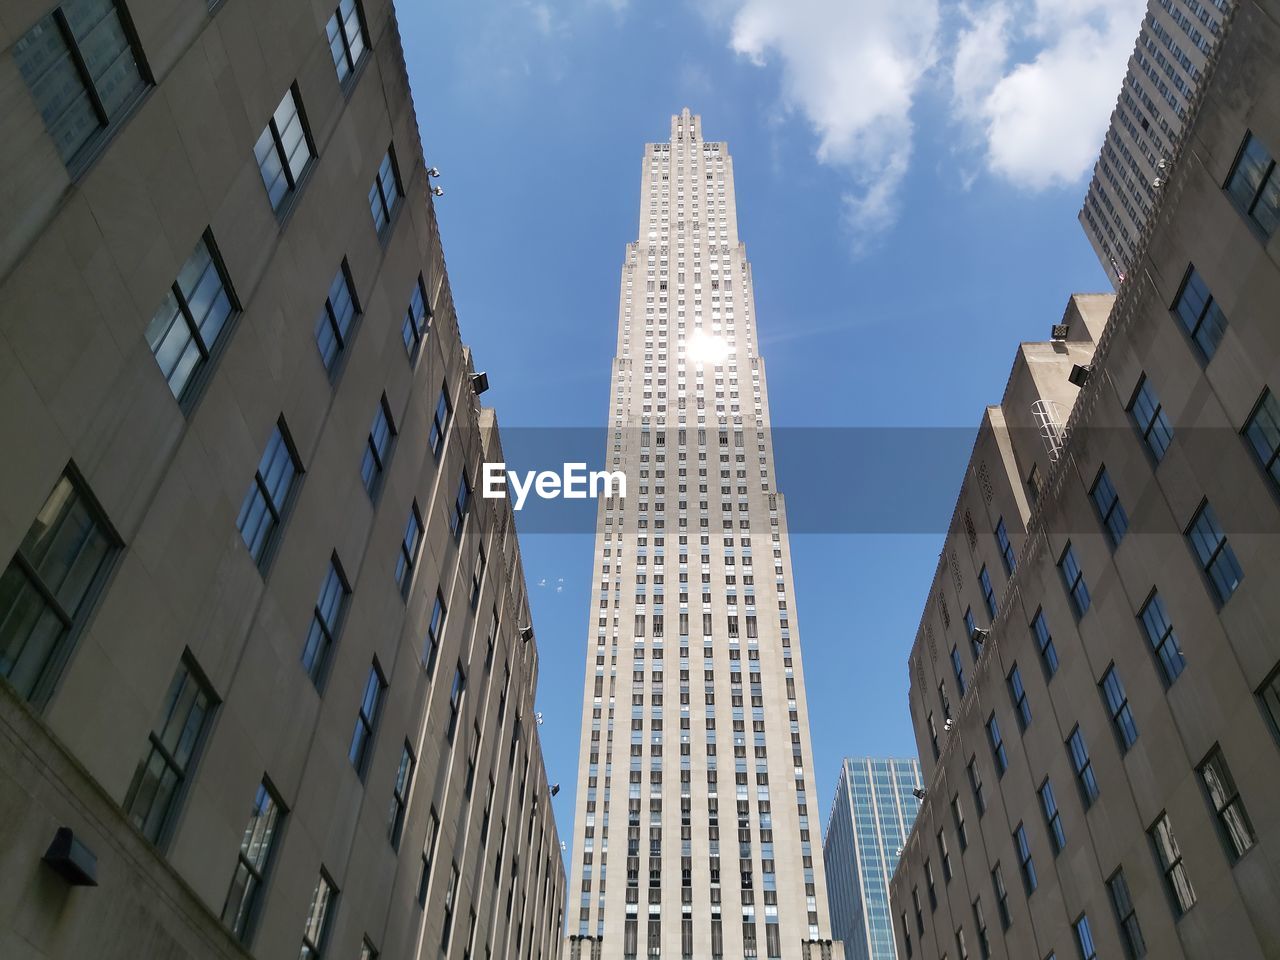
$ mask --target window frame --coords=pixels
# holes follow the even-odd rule
[[[326,868],[322,864],[308,912],[307,922],[304,928],[300,960],[321,960],[333,926],[336,907],[340,892]],[[327,889],[327,895],[322,907],[318,927],[314,932],[314,941],[311,937],[315,918],[314,913],[322,886]]]
[[[1148,641],[1148,648],[1154,659],[1163,684],[1166,690],[1174,684],[1186,669],[1187,661],[1158,589],[1153,588],[1137,615],[1141,630]],[[1163,626],[1154,621],[1158,618]]]
[[[255,141],[253,151],[266,196],[278,222],[285,222],[294,208],[318,161],[318,152],[302,100],[298,81],[296,77],[287,89],[286,93],[272,110],[266,124]],[[280,108],[288,97],[292,98],[294,108],[309,155],[301,170],[295,174],[290,166],[276,118]],[[286,188],[278,202],[272,202],[270,188],[263,175],[262,161],[257,154],[259,146],[269,133],[271,148],[285,178]]]
[[[1268,386],[1264,387],[1240,430],[1241,438],[1269,482],[1269,486],[1273,494],[1280,494],[1280,399]],[[1257,441],[1250,433],[1263,413],[1270,422],[1271,431],[1277,441],[1265,460],[1259,450]],[[1267,426],[1260,426],[1265,441]]]
[[[1128,518],[1105,464],[1103,464],[1098,471],[1088,493],[1095,508],[1096,513],[1113,549],[1120,545],[1128,528]],[[1104,505],[1103,500],[1108,489],[1110,493],[1110,500]]]
[[[1150,379],[1144,370],[1140,376],[1126,409],[1142,440],[1150,459],[1158,466],[1163,460],[1173,442],[1175,431],[1164,410],[1163,404],[1153,386],[1149,390]],[[1152,411],[1150,419],[1144,424],[1139,418],[1138,405],[1140,399],[1151,405]],[[1160,449],[1150,439],[1154,435],[1160,437]],[[1161,427],[1161,431],[1156,431],[1157,426]]]
[[[1121,753],[1126,754],[1136,742],[1140,734],[1133,716],[1126,689],[1118,674],[1114,661],[1107,667],[1098,683],[1099,690]],[[1113,703],[1113,691],[1118,693],[1121,699],[1119,704]],[[1108,678],[1114,678],[1114,691],[1108,683]],[[1121,717],[1126,718],[1125,722],[1121,723]]]
[[[250,825],[256,819],[264,795],[275,811],[269,825],[270,839],[266,846],[260,865],[251,864],[246,859],[244,838],[237,855],[237,864],[219,919],[237,942],[249,947],[255,933],[266,891],[269,887],[289,812],[269,777],[264,774],[255,791],[255,812],[251,814]],[[249,876],[234,916],[229,922],[227,915],[241,866],[245,867]],[[249,836],[256,836],[256,830]]]
[[[1176,920],[1180,919],[1194,907],[1198,900],[1186,869],[1180,846],[1173,831],[1167,811],[1161,811],[1148,828],[1147,832],[1155,860],[1162,877],[1163,884]],[[1171,850],[1164,849],[1158,836],[1162,832],[1168,839]],[[1180,877],[1190,902],[1184,903],[1184,896],[1175,876]]]
[[[1091,598],[1081,565],[1075,555],[1072,542],[1068,540],[1058,559],[1057,566],[1069,599],[1071,608],[1077,619],[1081,619],[1090,610]],[[1074,576],[1068,571],[1068,566],[1074,569]]]
[[[1256,237],[1267,243],[1276,231],[1276,227],[1269,231],[1254,215],[1254,211],[1266,190],[1267,185],[1277,174],[1277,163],[1275,155],[1251,129],[1246,130],[1222,187],[1234,209],[1241,214]],[[1232,182],[1236,177],[1252,140],[1257,140],[1269,157],[1269,164],[1260,179],[1259,185],[1247,205],[1232,190]]]
[[[1169,308],[1178,326],[1190,340],[1197,358],[1204,364],[1208,364],[1216,354],[1229,325],[1229,320],[1214,296],[1203,276],[1193,263],[1189,263],[1174,299]],[[1203,303],[1194,320],[1190,319],[1182,308],[1190,288],[1196,296],[1203,292]],[[1200,337],[1208,328],[1209,332],[1205,338],[1211,342],[1207,347]],[[1210,324],[1211,317],[1218,322]],[[1216,340],[1212,335],[1217,331]],[[1198,282],[1198,288],[1192,285]]]
[[[325,299],[317,319],[313,339],[327,377],[331,384],[336,384],[346,364],[350,346],[359,328],[363,315],[363,310],[357,293],[347,257],[343,256],[338,269],[326,292]],[[351,314],[345,330],[341,330],[333,300],[333,292],[340,278],[351,306]],[[321,342],[321,332],[328,330],[335,348],[332,356],[327,362]]]
[[[343,0],[341,0],[331,16],[326,22],[326,41],[332,57],[334,40],[340,38],[345,62],[348,68],[345,76],[338,74],[338,83],[345,96],[349,97],[371,55],[371,44],[362,3],[358,0],[351,0],[357,20],[357,25],[363,45],[363,49],[358,57],[351,57],[351,42],[345,30],[345,20],[341,17]],[[329,24],[336,20],[338,25],[338,35],[334,39],[328,36]],[[333,60],[336,74],[338,69],[338,60]]]
[[[1215,744],[1196,768],[1197,778],[1201,784],[1203,794],[1214,817],[1215,825],[1228,860],[1233,866],[1258,846],[1258,837],[1248,813],[1239,788],[1234,779],[1220,744]],[[1226,796],[1225,802],[1220,806],[1214,789],[1206,775],[1206,769],[1216,762],[1219,782]],[[1242,848],[1236,839],[1237,834],[1228,824],[1226,815],[1234,806],[1238,815],[1237,827],[1247,834],[1248,844]]]
[[[394,146],[394,142],[390,142],[376,169],[373,184],[369,192],[369,205],[375,231],[380,244],[385,244],[393,231],[399,212],[404,205],[405,191]],[[382,181],[382,169],[384,162],[389,161],[394,191],[394,196],[388,200]],[[372,208],[374,191],[376,191],[384,220],[380,227]]]
[[[408,805],[411,798],[416,771],[417,757],[407,737],[403,744],[401,757],[396,769],[388,820],[387,833],[388,839],[393,849],[398,851],[402,840]]]
[[[395,450],[398,432],[385,390],[381,395],[373,423],[366,438],[365,452],[361,462],[362,484],[372,503],[376,504],[385,485],[386,474]],[[380,451],[375,438],[380,423],[385,425],[385,447]],[[367,479],[363,476],[368,463],[372,463],[372,471]]]
[[[348,758],[361,782],[365,781],[370,764],[380,718],[388,687],[388,683],[376,657],[374,657],[359,703],[355,725],[348,751]]]
[[[312,620],[305,639],[300,661],[317,691],[323,691],[331,660],[332,652],[341,634],[349,604],[352,590],[336,551],[331,555],[329,567],[322,582],[313,611]],[[337,579],[338,598],[331,625],[320,607],[328,592],[331,578]],[[307,654],[312,650],[312,639],[318,629],[318,639],[310,665]]]
[[[1215,512],[1207,497],[1202,499],[1190,522],[1184,530],[1184,535],[1211,595],[1219,609],[1226,605],[1239,589],[1245,574],[1226,534],[1216,516]],[[1221,560],[1234,569],[1235,579],[1229,589],[1221,584],[1213,571]],[[1197,537],[1207,539],[1206,531],[1198,530],[1202,520],[1208,524],[1208,533],[1217,538],[1207,557],[1202,554]]]
[[[285,527],[297,498],[305,470],[282,414],[276,422],[274,431],[268,439],[255,469],[255,473],[240,509],[237,524],[243,542],[260,575],[266,579],[283,537]],[[264,461],[271,450],[277,432],[281,439],[283,448],[291,463],[293,472],[281,503],[276,505],[270,494],[262,474]],[[241,524],[247,522],[256,496],[260,495],[273,522],[264,538],[259,555],[255,556],[252,546],[245,538],[245,530]]]

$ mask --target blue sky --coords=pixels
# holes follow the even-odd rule
[[[461,329],[493,384],[487,397],[504,427],[604,426],[616,329],[619,274],[626,242],[636,239],[643,143],[668,138],[670,115],[686,105],[702,115],[706,138],[727,141],[734,158],[740,234],[753,264],[760,348],[765,357],[775,426],[976,427],[984,405],[999,401],[1018,340],[1045,339],[1072,292],[1109,289],[1076,217],[1140,20],[1141,4],[1072,0],[1050,7],[993,0],[952,8],[933,0],[873,4],[846,0],[561,0],[484,0],[426,4],[401,2],[398,10],[427,162],[443,170],[437,207]],[[907,656],[941,543],[941,528],[926,534],[804,534],[792,538],[796,595],[823,823],[843,754],[915,755],[906,704]],[[592,539],[587,535],[538,533],[521,537],[542,663],[539,703],[548,776],[564,785],[555,809],[563,839],[571,835],[590,599]],[[934,478],[940,500],[919,507],[949,517],[966,451],[933,444],[922,430],[919,448],[901,467]],[[797,486],[780,462],[779,487]]]

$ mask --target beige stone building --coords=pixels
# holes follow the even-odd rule
[[[1074,297],[1052,342],[1021,345],[1002,403],[984,415],[910,658],[910,709],[925,770],[925,799],[893,880],[892,900],[899,956],[928,958],[1254,960],[1280,956],[1280,635],[1280,399],[1280,349],[1274,314],[1280,291],[1280,177],[1273,159],[1280,148],[1280,3],[1246,0],[1239,5],[1171,166],[1133,271],[1116,298]]]
[[[645,145],[638,241],[628,244],[621,277],[617,349],[612,375],[607,468],[625,473],[626,496],[603,499],[599,507],[583,710],[568,925],[571,958],[595,959],[748,957],[826,960],[843,955],[830,941],[822,851],[784,502],[775,482],[764,362],[759,353],[750,265],[737,233],[733,170],[727,144],[703,139],[700,118],[686,110],[672,118],[670,142]]]
[[[459,337],[394,15],[388,0],[0,0],[0,679],[0,957],[13,958],[343,957],[556,958],[562,946],[563,870],[532,706],[538,667],[520,558],[508,504],[471,495],[482,460],[502,460],[494,414],[480,406],[473,362]]]

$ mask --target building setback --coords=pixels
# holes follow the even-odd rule
[[[889,899],[889,885],[902,847],[914,821],[920,803],[914,792],[922,787],[921,770],[917,759],[847,758],[843,762],[823,843],[833,936],[843,942],[847,960],[897,960]]]
[[[538,666],[520,557],[508,503],[470,496],[482,461],[503,459],[493,412],[479,407],[470,355],[460,340],[392,5],[381,0],[0,1],[0,570],[0,957],[446,957],[557,958],[562,944],[563,868],[532,709]]]
[[[642,169],[639,239],[628,245],[623,267],[609,418],[608,468],[626,473],[626,496],[603,499],[599,507],[583,710],[569,917],[570,956],[620,960],[635,957],[839,957],[839,947],[830,946],[821,848],[810,822],[816,800],[784,503],[775,486],[764,366],[757,344],[750,268],[737,234],[732,162],[725,143],[704,141],[699,117],[686,110],[671,119],[671,141],[646,145]]]
[[[1280,147],[1280,7],[1276,0],[1241,0],[1191,116],[1135,266],[1108,315],[1105,303],[1074,298],[1054,343],[1023,344],[1002,402],[985,416],[910,658],[910,708],[925,770],[926,797],[894,877],[891,902],[902,957],[1086,958],[1151,956],[1167,960],[1264,960],[1280,952],[1280,809],[1273,800],[1280,785],[1280,468],[1280,350],[1273,308],[1280,294],[1280,183],[1273,158]]]
[[[1160,161],[1167,159],[1183,130],[1191,103],[1235,0],[1150,0],[1078,219],[1107,276],[1116,287],[1136,261],[1138,244],[1157,199],[1160,181],[1165,175]]]

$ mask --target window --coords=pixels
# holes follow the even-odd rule
[[[457,863],[452,862],[449,884],[446,889],[443,904],[443,917],[441,941],[441,948],[446,954],[450,945],[453,922],[457,906],[457,898],[460,875]]]
[[[417,560],[423,532],[421,517],[415,500],[412,505],[395,570],[395,579],[403,598],[407,596],[412,582],[414,569]]]
[[[1011,916],[1008,905],[1008,895],[999,863],[996,863],[991,872],[992,881],[1002,929],[1006,931],[1011,927]]]
[[[1199,774],[1216,817],[1218,828],[1229,858],[1233,863],[1251,849],[1255,842],[1255,835],[1243,802],[1220,747],[1216,745],[1198,769]]]
[[[1227,328],[1227,319],[1217,304],[1194,265],[1190,265],[1185,279],[1173,306],[1174,310],[1186,331],[1191,337],[1206,360],[1211,360]]]
[[[1081,960],[1097,960],[1097,955],[1087,915],[1082,914],[1076,921],[1074,926],[1077,945],[1079,949]]]
[[[418,902],[420,907],[425,907],[427,900],[440,825],[439,816],[433,805],[430,810],[426,836],[422,856],[421,870],[418,891]]]
[[[1052,678],[1057,671],[1059,664],[1058,656],[1042,610],[1037,612],[1031,624],[1047,680]]]
[[[932,911],[936,910],[938,903],[935,882],[930,860],[926,857],[925,864],[925,871],[927,887],[931,910]]]
[[[960,803],[958,793],[951,798],[951,812],[961,851],[967,850],[968,842],[967,831],[963,811]]]
[[[1158,663],[1166,686],[1171,685],[1178,677],[1185,667],[1186,661],[1175,633],[1166,613],[1163,602],[1158,593],[1153,592],[1140,613],[1140,618]]]
[[[294,196],[315,155],[300,107],[296,82],[286,93],[273,114],[254,147],[255,156],[273,210],[280,212],[288,200]]]
[[[975,663],[980,659],[982,651],[982,642],[978,627],[970,609],[966,608],[963,619],[966,628],[966,632],[971,644],[971,652]]]
[[[1024,732],[1029,725],[1032,718],[1027,697],[1019,669],[1015,663],[1007,678],[1007,682],[1010,695],[1020,727]]]
[[[1068,738],[1067,745],[1081,793],[1085,808],[1088,809],[1099,796],[1099,790],[1083,736],[1077,725]]]
[[[1068,542],[1060,559],[1058,565],[1064,584],[1071,599],[1073,608],[1077,616],[1082,616],[1087,611],[1090,604],[1090,595],[1081,570],[1075,557],[1072,545]]]
[[[995,534],[1006,574],[1011,575],[1016,567],[1016,557],[1008,535],[1004,520],[1000,517],[995,529]]]
[[[222,913],[222,920],[241,943],[247,943],[250,936],[278,834],[281,820],[284,814],[281,804],[265,779],[257,788],[250,817],[244,831],[236,867]]]
[[[955,934],[957,953],[959,960],[968,960],[967,946],[965,937],[963,927],[956,927]]]
[[[1258,697],[1264,712],[1270,724],[1273,734],[1280,741],[1280,665],[1276,666],[1257,692]]]
[[[1157,463],[1161,461],[1172,440],[1173,430],[1162,408],[1161,404],[1145,374],[1142,375],[1133,399],[1130,404],[1129,410],[1147,446]]]
[[[1005,747],[994,711],[987,720],[986,727],[996,769],[998,777],[1002,777],[1008,767],[1007,755]]]
[[[450,529],[456,542],[461,539],[470,505],[471,487],[464,467],[461,475],[453,511],[450,517]]]
[[[1219,602],[1224,603],[1231,597],[1243,577],[1243,572],[1210,504],[1204,501],[1187,530],[1187,536]]]
[[[411,361],[416,357],[422,343],[429,331],[432,316],[425,288],[423,277],[420,273],[416,280],[402,326],[402,333],[405,349]]]
[[[377,950],[369,940],[365,938],[362,943],[359,960],[378,960],[379,954]]]
[[[401,759],[397,769],[388,819],[388,837],[393,848],[398,849],[402,834],[409,795],[411,790],[416,760],[410,744],[407,740],[403,746]]]
[[[455,676],[451,690],[449,704],[450,713],[447,733],[448,741],[453,744],[460,717],[466,688],[466,673],[460,660],[456,667]]]
[[[295,479],[301,468],[282,418],[277,424],[260,461],[253,480],[244,500],[237,521],[244,542],[260,571],[265,569],[270,559],[279,530],[282,525]]]
[[[976,755],[967,763],[966,771],[973,795],[976,809],[980,818],[986,812],[986,804],[981,776],[976,764]]]
[[[326,35],[339,82],[345,85],[353,76],[367,48],[360,7],[356,0],[342,0],[326,25]]]
[[[366,770],[380,708],[386,686],[386,682],[376,661],[371,667],[361,701],[349,750],[349,759],[362,781]]]
[[[486,565],[486,556],[482,545],[477,547],[477,552],[472,571],[469,604],[473,611],[477,609],[483,584]]]
[[[367,441],[366,447],[361,466],[361,475],[364,486],[371,499],[376,499],[395,438],[396,431],[385,392],[381,397]]]
[[[380,165],[373,184],[368,195],[369,204],[376,232],[383,237],[388,226],[399,205],[402,193],[398,171],[394,155],[394,147],[389,147]]]
[[[939,830],[937,834],[937,841],[941,860],[943,877],[945,882],[949,883],[953,876],[953,872],[947,843],[944,830]]]
[[[452,406],[448,394],[447,385],[442,385],[441,392],[433,417],[429,438],[429,444],[433,454],[439,458],[452,416]]]
[[[1113,546],[1118,546],[1126,533],[1128,524],[1127,516],[1104,466],[1099,472],[1090,493],[1100,519],[1109,536]]]
[[[216,252],[211,233],[206,231],[187,260],[180,269],[165,298],[147,326],[146,337],[158,365],[173,395],[181,405],[189,406],[215,352],[221,345],[232,315],[237,308],[224,268]]]
[[[315,338],[324,367],[331,377],[335,375],[340,357],[346,347],[349,333],[359,309],[355,299],[347,262],[344,258],[326,296],[325,302],[316,323]]]
[[[1120,744],[1122,753],[1127,751],[1137,739],[1138,733],[1127,699],[1124,687],[1117,674],[1113,664],[1107,670],[1100,684],[1108,710]]]
[[[976,897],[973,902],[972,906],[981,959],[986,960],[990,957],[990,945],[985,916],[982,906],[980,897]]]
[[[1121,930],[1127,956],[1132,960],[1146,956],[1146,945],[1127,884],[1122,870],[1118,870],[1108,881],[1108,888]]]
[[[1280,221],[1280,177],[1276,173],[1276,165],[1272,155],[1259,139],[1250,132],[1246,134],[1238,157],[1227,180],[1226,189],[1233,202],[1269,240]]]
[[[20,38],[14,48],[14,59],[64,164],[76,171],[84,167],[95,146],[103,141],[109,128],[123,119],[149,83],[125,8],[112,0],[81,0],[58,6]]]
[[[1180,850],[1173,832],[1167,813],[1162,813],[1148,831],[1152,840],[1158,863],[1164,875],[1165,883],[1177,916],[1181,916],[1195,904],[1196,896],[1185,868]]]
[[[310,628],[307,635],[301,659],[304,667],[315,686],[319,689],[326,669],[330,652],[336,639],[350,593],[350,589],[335,555],[331,559],[328,572],[317,599]]]
[[[1065,846],[1065,834],[1055,796],[1050,782],[1047,778],[1042,784],[1039,790],[1039,794],[1054,854],[1060,853]]]
[[[326,942],[331,922],[333,904],[338,894],[326,872],[322,868],[309,908],[303,937],[300,960],[319,960]]]
[[[1025,889],[1028,895],[1034,892],[1037,887],[1037,878],[1024,826],[1021,822],[1015,830],[1013,836]]]
[[[184,654],[168,690],[157,728],[150,733],[148,749],[135,774],[125,808],[131,822],[154,844],[160,844],[165,838],[177,813],[188,779],[188,773],[193,769],[217,701],[211,689],[188,654]]]
[[[951,647],[951,660],[960,696],[963,699],[966,690],[963,667],[957,646]]]
[[[1251,449],[1261,465],[1276,485],[1280,487],[1280,402],[1268,388],[1263,393],[1257,405],[1245,425],[1243,432]]]
[[[427,634],[424,642],[423,663],[429,677],[433,673],[440,646],[442,641],[447,609],[442,593],[438,588],[431,617],[428,624]]]
[[[995,620],[997,607],[994,592],[988,571],[985,564],[980,571],[979,576],[979,580],[986,608],[991,619]]]
[[[70,469],[60,477],[32,523],[0,579],[0,676],[4,676],[23,699],[41,703],[48,697],[79,631],[85,624],[119,546],[102,515]]]

